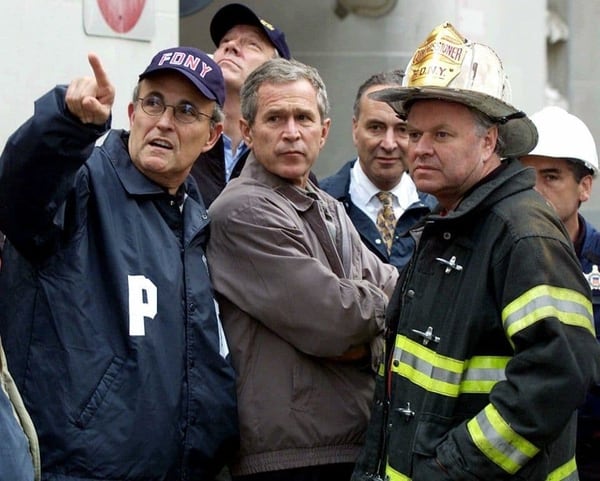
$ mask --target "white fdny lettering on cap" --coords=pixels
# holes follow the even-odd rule
[[[201,78],[204,78],[206,74],[213,70],[212,67],[204,62],[198,57],[182,52],[170,52],[163,54],[159,62],[159,66],[167,63],[173,65],[180,65],[191,70],[196,71]]]

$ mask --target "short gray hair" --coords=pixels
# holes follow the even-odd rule
[[[244,83],[240,91],[242,117],[251,125],[254,123],[258,109],[258,91],[261,85],[266,84],[282,84],[302,80],[307,80],[315,88],[319,113],[322,121],[328,117],[330,107],[325,85],[317,70],[313,67],[307,65],[295,60],[287,60],[283,58],[276,58],[266,62],[253,71],[248,77]]]

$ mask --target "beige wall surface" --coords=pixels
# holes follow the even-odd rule
[[[100,56],[109,77],[116,87],[116,97],[113,112],[113,127],[128,128],[127,106],[138,75],[149,62],[153,54],[162,48],[179,45],[179,10],[177,0],[147,0],[145,4],[154,6],[151,21],[154,25],[152,37],[149,41],[123,38],[87,35],[84,29],[83,8],[85,0],[28,0],[24,2],[3,1],[0,19],[0,38],[2,65],[0,76],[0,91],[2,96],[0,122],[0,150],[4,145],[9,135],[33,113],[33,101],[57,84],[65,84],[75,77],[93,75],[87,60],[87,52],[95,52]]]

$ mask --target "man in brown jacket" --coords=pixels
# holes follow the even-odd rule
[[[377,354],[387,301],[397,279],[397,269],[378,260],[363,244],[341,204],[316,187],[309,178],[309,172],[327,138],[330,123],[326,88],[315,69],[295,61],[275,58],[251,73],[242,89],[242,133],[252,152],[240,177],[231,181],[209,211],[212,221],[208,260],[236,373],[242,447],[232,468],[233,480],[262,481],[348,480],[364,438],[374,383],[371,361]]]

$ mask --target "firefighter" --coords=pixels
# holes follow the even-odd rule
[[[535,173],[517,160],[536,146],[537,130],[526,114],[511,105],[510,86],[500,59],[489,46],[468,41],[448,22],[435,29],[411,58],[402,87],[380,91],[373,96],[388,103],[407,120],[408,141],[407,164],[418,189],[436,196],[439,207],[412,230],[419,241],[414,255],[399,280],[387,313],[386,359],[380,369],[366,443],[353,475],[353,481],[383,479],[392,481],[501,480],[525,480],[532,481],[578,479],[575,458],[576,410],[584,401],[591,384],[600,380],[600,346],[595,337],[589,286],[581,270],[566,229],[553,210],[534,189]]]

